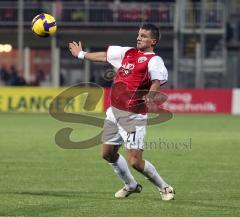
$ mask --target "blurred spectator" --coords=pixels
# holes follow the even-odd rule
[[[91,3],[90,6],[90,12],[89,17],[90,21],[94,22],[111,22],[113,19],[112,9],[110,7],[112,6],[109,3],[105,2],[97,2],[97,4],[95,3],[96,4]]]
[[[16,70],[15,66],[12,65],[10,68],[10,70],[6,70],[8,69],[4,66],[3,65],[0,71],[0,77],[2,81],[3,81],[5,85],[16,86],[22,86],[27,85],[25,80],[23,76]]]
[[[8,85],[16,85],[18,78],[18,73],[15,67],[15,66],[12,65],[10,68],[9,73],[9,77],[6,83]]]
[[[0,77],[1,79],[4,83],[5,84],[8,82],[9,78],[9,73],[5,65],[3,65],[0,71]]]
[[[40,86],[42,82],[45,82],[46,80],[46,73],[41,69],[39,69],[34,75],[33,79],[32,77],[31,85],[36,86]]]
[[[221,24],[220,20],[218,19],[218,15],[217,11],[218,13],[217,9],[216,9],[212,8],[214,9],[210,9],[206,12],[208,12],[207,15],[207,20],[206,18],[207,26],[214,27],[220,26]]]
[[[2,10],[0,14],[1,14],[1,20],[6,21],[15,21],[17,20],[16,9],[12,8],[4,8],[4,10]]]
[[[117,6],[117,10],[115,10],[115,15],[114,13],[115,20],[117,17],[118,21],[140,22],[142,21],[142,19],[148,20],[147,19],[148,15],[144,16],[145,10],[144,10],[140,7],[138,7],[137,3],[130,3],[126,5],[121,5],[121,4]]]
[[[64,73],[60,73],[60,86],[64,86],[65,84],[65,78],[63,74]]]
[[[150,22],[170,22],[170,15],[169,8],[164,3],[161,3],[157,4],[152,4],[150,9],[146,7],[145,6],[144,11],[145,16],[147,16],[147,21]]]
[[[169,21],[170,19],[169,10],[166,6],[166,4],[160,3],[159,6],[159,13],[160,21]]]
[[[71,21],[84,21],[85,17],[85,11],[81,9],[75,9],[77,10],[73,10],[71,14]]]
[[[15,85],[16,86],[23,86],[27,85],[27,84],[22,74],[19,74],[17,77],[17,79]]]
[[[233,28],[230,22],[227,22],[226,27],[226,41],[229,42],[232,40],[233,36]]]

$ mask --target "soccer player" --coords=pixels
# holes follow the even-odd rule
[[[162,200],[168,201],[174,199],[175,191],[159,174],[153,165],[147,160],[143,158],[144,140],[147,116],[147,105],[153,101],[155,95],[160,89],[160,85],[164,84],[168,78],[168,72],[161,57],[154,53],[154,48],[158,43],[160,36],[159,30],[155,25],[149,24],[145,24],[140,27],[137,38],[137,48],[129,47],[109,46],[107,51],[103,52],[83,52],[81,42],[77,43],[75,42],[69,43],[69,49],[73,56],[78,58],[92,61],[107,62],[114,66],[117,70],[114,80],[111,92],[111,105],[106,112],[106,117],[103,129],[103,134],[102,157],[109,162],[114,171],[123,182],[125,186],[114,194],[116,198],[124,198],[133,193],[141,193],[142,187],[134,178],[129,170],[127,162],[123,156],[118,153],[119,148],[123,143],[127,150],[127,155],[128,163],[136,170],[141,173],[151,182],[156,186],[160,193]]]

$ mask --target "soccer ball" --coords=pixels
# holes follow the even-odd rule
[[[32,30],[37,36],[42,37],[48,37],[52,35],[56,32],[57,27],[55,18],[52,16],[46,13],[42,13],[34,17],[32,21]]]

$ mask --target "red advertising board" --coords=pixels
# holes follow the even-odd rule
[[[180,89],[176,90],[161,90],[168,95],[168,100],[164,104],[164,108],[174,113],[231,113],[232,99],[232,89]]]
[[[231,113],[232,103],[232,89],[174,89],[162,89],[162,92],[168,96],[168,99],[163,105],[164,108],[174,113]],[[109,98],[110,89],[105,89],[104,104],[104,111],[108,108],[110,104],[110,96]]]

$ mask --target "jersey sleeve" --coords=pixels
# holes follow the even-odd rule
[[[128,52],[128,50],[132,48],[130,47],[113,46],[109,46],[107,52],[107,62],[108,62],[113,66],[118,69],[119,68],[121,67],[122,60],[127,50]]]
[[[150,75],[151,80],[160,80],[161,85],[162,84],[166,82],[167,82],[168,78],[168,72],[161,57],[159,56],[155,56],[151,58],[148,64],[148,71]]]

